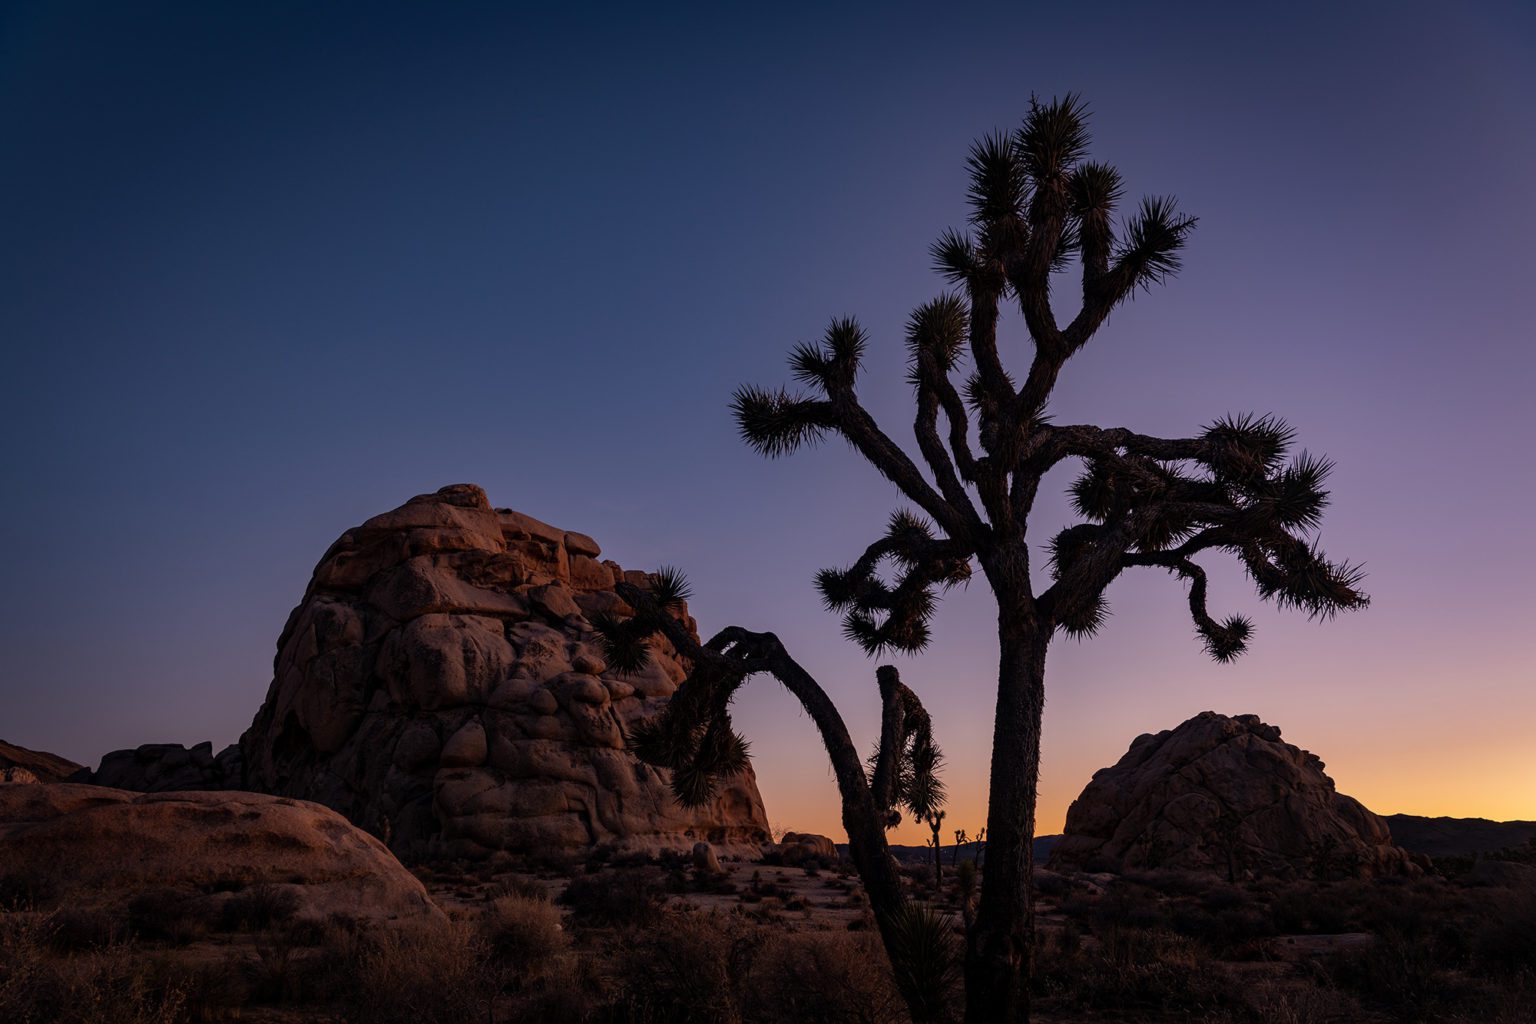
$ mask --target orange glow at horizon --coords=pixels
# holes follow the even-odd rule
[[[1399,813],[1430,817],[1483,818],[1497,821],[1536,820],[1536,747],[1529,741],[1528,724],[1536,713],[1536,693],[1510,686],[1507,705],[1483,715],[1456,706],[1456,691],[1441,691],[1444,708],[1419,708],[1403,705],[1357,716],[1331,717],[1323,710],[1244,686],[1244,699],[1215,702],[1213,709],[1229,714],[1254,713],[1282,729],[1282,739],[1319,755],[1338,790],[1382,816]],[[1047,712],[1036,835],[1061,833],[1068,807],[1096,771],[1117,761],[1140,732],[1168,729],[1203,709],[1192,704],[1189,711],[1148,719],[1143,729],[1117,729],[1109,722],[1097,725],[1089,717]],[[826,834],[844,842],[835,783],[819,748],[801,748],[789,759],[772,743],[757,743],[758,779],[771,821],[777,826]],[[972,745],[940,726],[940,740],[949,756],[945,779],[950,793],[941,835],[946,846],[954,843],[954,830],[964,828],[972,837],[986,822],[987,733],[976,730]],[[926,825],[905,820],[887,834],[892,844],[924,845],[931,835]],[[1483,671],[1518,676],[1512,665],[1486,665]],[[802,720],[806,744],[815,742],[810,723]]]

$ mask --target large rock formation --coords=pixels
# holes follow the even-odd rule
[[[1251,715],[1230,717],[1206,711],[1171,730],[1139,736],[1116,765],[1100,770],[1068,810],[1065,833],[1051,854],[1051,866],[1111,870],[1162,868],[1215,871],[1234,879],[1257,876],[1320,877],[1416,873],[1420,870],[1408,853],[1395,845],[1383,820],[1352,798],[1337,793],[1317,756],[1281,741],[1280,730]]]
[[[45,752],[31,750],[0,741],[0,782],[27,783],[49,783],[62,781],[82,771],[81,766],[60,756]]]
[[[72,907],[127,904],[144,892],[166,893],[189,914],[207,920],[218,919],[224,903],[260,886],[285,896],[297,916],[323,920],[337,913],[357,920],[418,924],[442,919],[421,885],[379,842],[325,807],[285,798],[244,792],[141,794],[88,785],[0,786],[0,871],[11,891],[34,894],[38,903]]]
[[[588,617],[631,612],[613,589],[619,579],[645,586],[649,576],[601,560],[594,540],[491,505],[480,487],[459,484],[419,497],[344,534],[323,557],[280,637],[273,684],[242,744],[245,787],[323,802],[378,835],[406,858],[429,855],[477,857],[498,850],[548,853],[606,843],[630,848],[754,845],[769,838],[764,809],[750,768],[701,809],[687,810],[673,801],[664,772],[638,761],[626,748],[626,726],[659,710],[685,675],[685,665],[665,641],[653,642],[651,663],[641,672],[626,675],[607,668]]]

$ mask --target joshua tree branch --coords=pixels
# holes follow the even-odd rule
[[[968,532],[975,534],[981,530],[980,519],[961,481],[956,475],[956,468],[938,435],[937,420],[941,399],[926,379],[918,388],[916,417],[913,428],[920,449],[948,503],[967,524]],[[975,475],[974,464],[965,445],[963,420],[954,454],[963,474]],[[955,421],[951,421],[952,444],[955,440]]]
[[[998,355],[996,335],[999,312],[998,307],[1004,279],[999,269],[992,265],[974,271],[969,282],[968,292],[970,311],[969,339],[972,356],[983,389],[994,405],[1002,403],[1005,396],[1012,393],[1012,385]]]
[[[1050,467],[1070,457],[1088,458],[1112,456],[1122,452],[1163,461],[1197,459],[1207,453],[1207,443],[1200,439],[1168,439],[1136,433],[1124,428],[1106,428],[1080,424],[1063,426],[1047,425],[1041,430],[1044,436],[1042,451]]]
[[[971,525],[963,514],[935,491],[906,453],[887,436],[858,401],[851,388],[839,388],[832,392],[831,397],[837,429],[863,456],[915,503],[935,519],[950,537],[967,537],[971,531]]]

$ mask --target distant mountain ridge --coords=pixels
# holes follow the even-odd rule
[[[1482,818],[1429,817],[1403,814],[1384,815],[1395,843],[1412,852],[1434,857],[1479,854],[1526,844],[1536,837],[1536,821],[1514,821],[1500,822]]]

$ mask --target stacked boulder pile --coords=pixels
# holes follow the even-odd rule
[[[1352,798],[1339,794],[1318,756],[1282,741],[1280,730],[1253,715],[1227,716],[1207,711],[1170,730],[1138,737],[1117,764],[1099,771],[1068,811],[1065,832],[1051,853],[1050,867],[1112,871],[1166,869],[1213,872],[1234,880],[1258,877],[1341,878],[1422,873],[1422,861],[1393,843],[1387,823]]]
[[[630,726],[662,709],[688,668],[666,641],[653,640],[651,662],[636,674],[609,669],[592,629],[592,617],[632,613],[613,588],[620,580],[646,587],[649,576],[603,560],[595,540],[492,505],[478,486],[455,485],[418,497],[345,533],[327,552],[279,638],[274,678],[265,701],[240,743],[243,787],[325,803],[385,840],[403,857],[448,856],[476,859],[500,850],[549,854],[607,844],[623,849],[689,848],[697,841],[754,852],[768,837],[766,814],[750,768],[722,787],[707,806],[687,810],[673,800],[665,771],[640,762],[625,747]],[[676,614],[694,630],[685,607]]]

